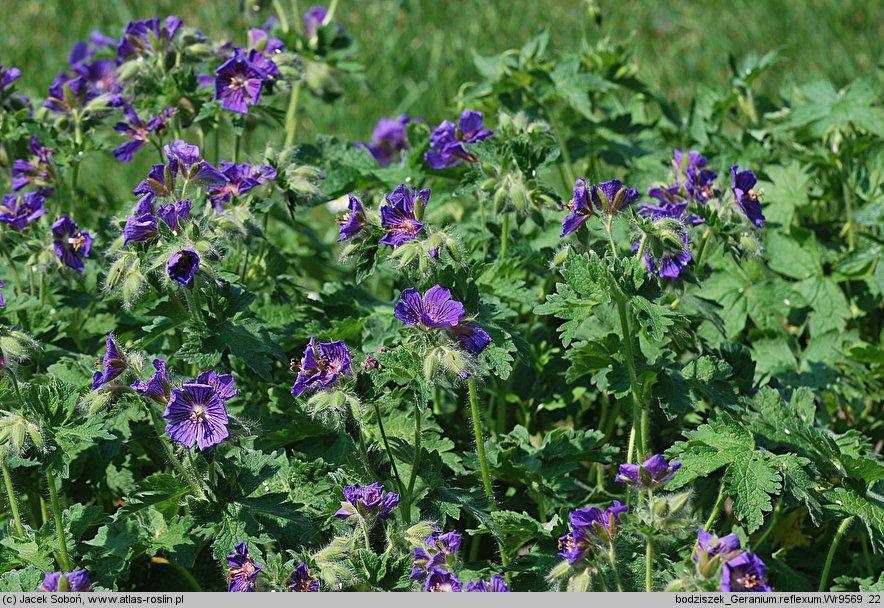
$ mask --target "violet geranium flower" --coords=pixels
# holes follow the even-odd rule
[[[461,592],[462,588],[462,582],[449,572],[440,568],[434,568],[427,578],[424,590],[426,592]]]
[[[2,292],[0,292],[0,307],[4,307],[5,303]],[[0,369],[1,371],[3,367],[2,354],[0,354]],[[4,287],[5,283],[1,280],[0,281],[0,287]]]
[[[286,585],[291,592],[319,592],[319,582],[314,578],[310,576],[306,562],[301,562],[296,568]]]
[[[80,109],[100,95],[91,87],[86,79],[80,76],[70,79],[64,74],[60,74],[49,88],[49,92],[44,107],[54,112],[71,114],[74,110]]]
[[[194,249],[186,248],[171,255],[167,263],[167,272],[169,277],[180,285],[185,286],[189,285],[195,275],[199,270],[201,262],[199,255]]]
[[[165,361],[160,359],[154,359],[152,362],[156,372],[152,378],[146,382],[139,380],[133,383],[130,387],[133,391],[144,397],[152,400],[163,405],[167,405],[172,392],[171,383],[171,379],[167,370],[167,365]]]
[[[464,310],[462,303],[451,299],[451,292],[436,284],[422,296],[417,290],[410,288],[403,291],[394,310],[394,316],[407,325],[415,325],[427,330],[445,328],[451,336],[457,338],[471,354],[477,355],[487,348],[493,341],[484,329],[473,323],[463,322]]]
[[[636,201],[638,197],[638,191],[634,188],[623,188],[620,180],[616,179],[601,183],[597,186],[592,186],[590,190],[590,196],[592,201],[598,210],[607,215],[615,215]]]
[[[315,338],[311,337],[300,365],[298,366],[299,372],[291,391],[291,395],[298,396],[309,389],[315,391],[330,386],[341,376],[353,376],[351,365],[352,361],[351,353],[343,341],[316,343]]]
[[[577,178],[575,186],[573,190],[573,196],[570,202],[565,206],[571,211],[564,219],[562,223],[563,228],[560,239],[575,231],[587,220],[593,215],[593,209],[589,203],[585,179]]]
[[[91,591],[91,583],[86,568],[68,573],[59,572],[45,573],[44,579],[38,590],[42,592],[86,592]]]
[[[306,35],[307,34],[309,38],[315,36],[319,28],[322,27],[328,13],[326,8],[319,6],[313,6],[306,11],[303,17]],[[336,24],[338,32],[344,32],[343,27],[340,23]]]
[[[197,145],[188,144],[182,140],[177,140],[163,147],[169,162],[169,171],[176,177],[181,174],[187,182],[208,183],[222,183],[227,180],[220,171],[202,158],[200,153],[200,149]]]
[[[103,370],[95,372],[93,376],[93,390],[117,377],[125,371],[127,367],[127,361],[116,343],[112,331],[106,339],[106,351],[102,363]]]
[[[117,56],[121,58],[127,58],[132,55],[158,51],[168,47],[183,23],[181,19],[175,16],[169,16],[160,24],[159,18],[155,17],[148,19],[131,22],[127,24],[122,37],[117,47]],[[161,48],[155,49],[152,44],[152,40],[158,42]]]
[[[583,529],[572,527],[569,533],[559,538],[558,543],[558,547],[559,551],[556,556],[567,560],[571,566],[583,558],[593,545],[591,539]]]
[[[126,223],[123,229],[124,245],[133,242],[144,242],[149,240],[158,234],[158,221],[156,216],[151,213],[146,213],[138,216],[128,216]]]
[[[362,486],[358,484],[351,486],[344,486],[343,491],[345,501],[341,502],[341,508],[333,515],[344,520],[354,516],[358,516],[366,519],[371,518],[381,520],[387,519],[390,511],[399,503],[399,495],[392,492],[384,492],[384,486],[376,482],[367,486]]]
[[[234,378],[232,374],[217,374],[213,369],[200,374],[197,378],[197,383],[204,384],[211,386],[222,401],[226,404],[226,402],[238,394],[238,389],[234,388],[235,382]]]
[[[88,232],[80,231],[78,226],[65,214],[61,219],[57,220],[52,226],[53,244],[57,258],[70,268],[78,272],[83,272],[85,266],[82,258],[88,258],[93,240]]]
[[[170,203],[159,205],[156,211],[156,216],[166,224],[173,233],[177,234],[181,224],[188,218],[191,208],[193,202],[189,199],[185,199]]]
[[[177,110],[176,108],[168,108],[145,123],[134,110],[128,102],[124,104],[124,115],[128,122],[119,122],[114,126],[115,130],[130,140],[118,146],[113,152],[119,162],[130,162],[135,154],[148,143],[151,133],[161,133],[165,128],[167,122]]]
[[[268,74],[256,65],[243,53],[241,49],[237,49],[234,55],[218,68],[215,72],[215,100],[221,100],[221,108],[243,114],[248,113],[248,105],[257,105],[260,95],[263,81],[268,80]]]
[[[641,465],[635,464],[620,464],[619,473],[615,477],[615,481],[641,489],[651,490],[658,487],[673,477],[682,464],[677,462],[667,463],[664,456],[660,454],[656,454],[644,461]]]
[[[201,451],[219,443],[229,435],[226,426],[230,422],[223,402],[211,385],[197,383],[185,383],[182,388],[174,390],[162,417],[170,421],[165,428],[173,440],[190,449],[195,443]]]
[[[504,577],[499,575],[493,575],[491,578],[491,582],[490,586],[482,579],[474,583],[471,579],[464,588],[464,592],[510,592],[509,588],[506,584]]]
[[[379,166],[384,167],[395,161],[399,160],[402,151],[408,149],[406,126],[410,123],[411,119],[408,115],[401,115],[395,119],[384,117],[379,120],[373,132],[371,142],[357,142],[355,146],[366,148],[378,162]]]
[[[226,203],[259,185],[259,180],[252,177],[252,166],[248,164],[239,164],[221,160],[221,173],[226,178],[224,182],[212,186],[208,189],[209,197],[217,210],[223,209],[222,203]],[[264,170],[269,169],[275,174],[275,170],[271,167],[261,166]],[[255,174],[261,175],[258,169]]]
[[[766,566],[762,560],[754,553],[744,552],[726,563],[722,568],[720,589],[721,593],[736,592],[771,592],[770,586],[765,582]]]
[[[6,93],[5,89],[13,82],[17,80],[21,77],[21,71],[15,67],[4,68],[3,64],[0,64],[0,97],[3,97]]]
[[[655,258],[654,251],[647,249],[643,254],[648,272],[667,279],[676,279],[692,259],[688,234],[685,230],[678,230],[667,239],[660,239],[660,249]],[[638,250],[640,243],[634,243],[632,248],[633,252]]]
[[[435,533],[429,536],[426,541],[427,547],[418,547],[414,549],[412,571],[409,578],[413,580],[422,580],[431,573],[435,567],[449,567],[453,566],[463,538],[455,531],[445,533]]]
[[[686,178],[685,187],[687,195],[692,199],[705,204],[716,195],[713,183],[718,174],[706,168],[708,162],[707,158],[694,149],[686,155],[676,148],[674,154],[674,165],[679,172],[684,172]]]
[[[609,543],[614,541],[618,535],[620,522],[619,515],[627,511],[628,507],[615,499],[612,506],[603,511],[597,507],[593,507],[572,511],[569,515],[569,520],[572,530],[578,529],[604,543]]]
[[[245,542],[241,542],[235,545],[234,553],[225,555],[229,566],[228,573],[228,592],[251,592],[255,579],[262,568],[254,562],[248,552],[247,547]]]
[[[429,203],[430,193],[429,188],[418,191],[416,187],[410,189],[404,184],[400,184],[394,191],[386,196],[387,205],[381,207],[381,225],[387,229],[386,234],[380,239],[379,243],[396,247],[415,238],[422,231],[424,226],[418,219],[418,213],[422,216],[422,212]],[[416,205],[421,205],[421,210],[416,212]]]
[[[741,543],[738,534],[728,535],[720,538],[702,528],[698,529],[697,542],[694,551],[693,560],[697,562],[699,571],[705,575],[711,572],[717,572],[719,566],[737,556],[741,550]]]
[[[336,220],[340,225],[338,242],[351,239],[365,227],[367,221],[365,212],[359,200],[354,195],[348,195],[349,204],[348,205],[348,211]]]
[[[30,223],[48,212],[44,208],[45,197],[37,192],[28,192],[23,194],[10,194],[4,195],[0,204],[0,222],[7,224],[13,229],[20,232]]]
[[[762,227],[765,219],[763,215],[757,191],[754,189],[757,179],[754,173],[748,170],[739,171],[739,165],[733,165],[731,169],[733,181],[732,182],[732,190],[736,202],[753,224],[757,227]]]
[[[442,169],[459,165],[462,161],[475,162],[477,158],[465,150],[464,145],[484,140],[492,136],[493,131],[484,129],[482,112],[464,111],[461,116],[457,127],[451,121],[445,120],[432,131],[429,142],[431,149],[425,153],[425,159],[432,169]]]
[[[49,196],[52,191],[50,187],[52,166],[51,161],[54,152],[52,148],[42,146],[37,136],[32,134],[29,144],[30,160],[24,160],[18,159],[13,161],[12,170],[12,191],[18,191],[29,185],[37,186],[39,192],[45,196]]]

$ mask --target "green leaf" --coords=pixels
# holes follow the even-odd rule
[[[764,203],[764,213],[768,222],[779,224],[787,228],[792,224],[796,209],[800,209],[808,204],[808,190],[810,183],[810,177],[804,170],[799,162],[793,161],[784,167],[773,165],[764,168],[770,180],[759,183],[765,194]]]
[[[834,512],[840,517],[854,516],[860,519],[865,525],[875,553],[884,552],[884,501],[880,496],[869,493],[864,496],[852,489],[845,487],[838,487],[824,493],[824,497],[831,503],[824,507],[828,510]]]
[[[27,566],[26,568],[4,572],[0,578],[0,592],[8,593],[17,592],[23,592],[28,593],[37,591],[43,580],[45,571],[35,566]]]
[[[601,77],[594,74],[579,71],[581,66],[578,58],[573,58],[560,63],[550,72],[550,77],[557,92],[568,105],[584,117],[592,121],[596,121],[589,95],[590,91],[601,92],[606,91],[613,87],[612,83]]]
[[[813,309],[810,319],[810,327],[811,335],[819,335],[831,330],[843,330],[846,321],[851,315],[849,305],[846,298],[838,285],[831,278],[810,278],[796,284],[795,288],[797,292],[801,293]]]
[[[682,462],[682,466],[668,485],[671,489],[676,489],[700,477],[705,477],[717,470],[730,464],[740,455],[753,452],[755,445],[752,433],[733,418],[727,412],[718,412],[713,419],[694,430],[685,432],[688,441],[676,443],[667,453],[672,459]]]
[[[607,285],[607,272],[602,261],[596,254],[569,255],[560,273],[566,282],[557,284],[557,293],[547,295],[546,302],[535,307],[534,313],[544,315],[552,315],[567,322],[558,327],[564,345],[568,346],[575,338],[581,324],[589,318],[600,304],[610,301]]]
[[[822,269],[817,246],[812,232],[807,232],[806,238],[799,242],[777,231],[766,231],[765,241],[767,249],[767,258],[770,268],[788,277],[801,280],[821,275]]]
[[[780,475],[776,467],[766,458],[758,452],[742,452],[735,457],[724,477],[723,484],[726,492],[734,498],[733,509],[736,516],[746,528],[747,532],[752,533],[762,525],[764,518],[763,513],[772,510],[771,495],[778,495],[782,488]]]

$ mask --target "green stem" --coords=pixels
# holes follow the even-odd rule
[[[640,398],[634,355],[632,339],[625,298],[620,297],[616,299],[623,337],[623,342],[630,381],[633,404],[633,424],[630,444],[637,438],[642,454],[647,454],[647,439],[639,427],[642,423],[642,417],[647,415],[643,411],[643,405]],[[636,463],[641,459],[637,457]]]
[[[15,265],[13,262],[11,255],[5,245],[1,240],[0,242],[0,251],[4,256],[7,260],[12,271],[13,276],[16,282],[16,294],[20,296],[22,292],[22,281]]]
[[[238,163],[240,154],[241,142],[241,131],[235,129],[234,138],[235,142],[234,151],[234,163]]]
[[[618,569],[616,564],[615,551],[612,544],[608,553],[607,558],[611,566],[613,571],[618,592],[623,592],[622,584],[620,578]]]
[[[765,530],[761,536],[752,546],[752,551],[757,554],[760,546],[761,547],[773,530],[777,527],[777,523],[782,510],[782,502],[778,501],[770,520]]]
[[[364,542],[366,550],[371,550],[368,530],[367,525],[365,519],[360,516],[360,524],[362,532]]]
[[[297,110],[301,85],[300,81],[293,84],[286,116],[284,147],[290,146],[294,143],[297,126]]]
[[[826,590],[826,586],[831,567],[837,548],[842,538],[854,517],[850,516],[843,520],[836,532],[829,550],[826,560],[818,589],[818,592],[822,592]]]
[[[59,564],[63,572],[72,572],[70,558],[68,552],[62,518],[62,514],[54,476],[51,469],[47,468],[45,473],[50,495],[51,504],[54,516],[59,543],[59,549],[61,557],[61,563]]]
[[[397,482],[397,487],[401,496],[403,494],[405,489],[397,469],[394,457],[386,434],[384,428],[380,408],[375,400],[373,404],[376,414],[379,429],[387,455],[390,461],[393,472]]]
[[[648,236],[645,232],[642,237],[639,246],[636,256],[636,260],[641,261],[645,248]]]
[[[175,569],[182,578],[186,581],[193,591],[202,592],[203,590],[198,582],[189,571],[189,570],[174,562],[168,561],[168,565]]]
[[[712,526],[720,511],[727,497],[724,492],[723,483],[719,490],[718,497],[711,513],[705,524],[703,529],[712,534]]]
[[[7,373],[12,383],[16,397],[19,403],[23,406],[25,402],[22,397],[16,375],[12,369],[7,368]]]
[[[332,0],[330,4],[326,15],[323,20],[321,26],[326,26],[332,22],[334,17],[339,0]]]
[[[288,33],[289,29],[289,24],[286,12],[284,8],[278,0],[272,0],[273,5],[280,22],[280,24],[284,33]],[[297,18],[297,15],[294,16]]]
[[[150,405],[146,404],[147,409],[159,440],[166,454],[173,466],[184,479],[199,500],[208,500],[204,491],[188,472],[184,466],[175,455],[173,449],[166,440],[164,436],[162,424],[158,418],[156,413]]]
[[[422,447],[421,446],[421,440],[422,430],[421,426],[422,412],[420,406],[419,400],[415,398],[414,411],[415,418],[414,429],[414,438],[415,454],[412,465],[408,486],[408,498],[407,505],[410,510],[411,504],[411,500],[417,477],[420,464]],[[406,515],[410,522],[410,514]]]
[[[826,590],[826,584],[829,579],[829,572],[832,568],[832,562],[835,558],[835,553],[838,549],[838,545],[841,541],[841,537],[847,532],[847,528],[853,520],[853,514],[842,522],[832,540],[832,546],[829,547],[829,553],[826,557],[826,564],[823,568],[823,574],[820,578],[820,585],[817,591],[821,593]]]
[[[652,592],[652,574],[653,552],[653,537],[649,534],[647,538],[646,553],[645,592]],[[650,516],[651,526],[653,529],[655,525],[655,517],[652,491],[648,489],[648,507]]]
[[[707,250],[711,235],[711,232],[708,228],[703,234],[698,254],[695,265],[696,270],[700,268],[703,262]]]
[[[851,193],[846,180],[842,181],[842,189],[845,202],[845,208],[847,224],[846,225],[847,229],[848,249],[849,251],[853,251],[855,247],[855,240],[853,216],[853,209]]]
[[[496,435],[503,435],[506,431],[506,411],[507,383],[499,379],[497,381],[497,396]]]
[[[498,258],[501,261],[506,259],[508,242],[509,228],[509,213],[504,212],[502,215],[503,219],[501,227],[501,246]]]
[[[21,538],[25,537],[23,526],[14,492],[11,475],[4,458],[0,458],[0,466],[2,469],[10,510],[15,524],[17,534]]]
[[[611,250],[615,258],[619,257],[618,256],[617,248],[613,237],[612,228],[614,217],[612,214],[608,219],[606,223],[603,224],[606,232]]]
[[[494,499],[482,434],[481,423],[479,415],[477,394],[476,390],[475,381],[472,377],[468,381],[468,387],[472,419],[476,444],[484,490],[487,497],[493,503]]]
[[[550,111],[548,107],[543,106],[553,132],[554,137],[559,146],[564,164],[564,176],[568,182],[564,185],[566,189],[575,184],[576,180],[576,175],[573,168],[573,163],[560,127],[555,117],[553,112]]]

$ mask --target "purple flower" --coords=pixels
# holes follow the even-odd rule
[[[387,518],[391,509],[397,505],[400,498],[398,494],[391,492],[384,492],[384,486],[376,482],[364,487],[358,484],[344,487],[343,492],[345,500],[341,504],[341,508],[333,516],[343,519],[347,519],[353,516],[359,516],[365,518],[371,517],[382,520]]]
[[[5,303],[2,292],[0,292],[0,307],[4,307]],[[2,357],[2,353],[0,353],[0,369],[2,369],[3,365]],[[4,287],[5,283],[1,280],[0,281],[0,287]]]
[[[332,385],[340,375],[353,376],[351,365],[352,359],[351,353],[343,341],[326,342],[317,344],[314,337],[311,337],[300,365],[298,366],[299,372],[291,391],[291,395],[298,396],[308,389],[315,391]]]
[[[208,189],[210,199],[214,203],[216,210],[224,209],[221,203],[230,202],[233,198],[245,193],[258,185],[258,181],[250,177],[250,165],[246,164],[238,164],[225,161],[221,161],[221,172],[225,178],[225,182],[213,186]]]
[[[254,562],[248,552],[247,547],[245,542],[241,542],[235,545],[235,552],[226,556],[229,568],[228,571],[228,592],[251,592],[255,579],[262,568]]]
[[[182,140],[177,140],[163,147],[164,151],[169,161],[169,170],[174,177],[182,175],[188,182],[192,181],[200,183],[222,183],[226,181],[225,176],[216,168],[203,159],[200,154],[200,148],[195,145],[188,144]]]
[[[102,361],[103,370],[95,372],[93,376],[93,390],[117,377],[125,371],[127,367],[127,361],[115,342],[113,334],[111,332],[106,339],[106,352]]]
[[[578,178],[575,186],[573,190],[573,196],[567,207],[571,212],[565,217],[562,223],[563,228],[560,238],[564,237],[578,229],[580,225],[592,216],[593,210],[588,201],[586,183],[584,179]]]
[[[137,393],[144,397],[152,400],[163,405],[167,405],[172,392],[171,383],[171,379],[167,370],[166,361],[159,359],[154,359],[153,363],[156,373],[151,379],[146,382],[139,380],[133,383],[130,388]]]
[[[119,81],[115,62],[105,59],[89,63],[84,63],[74,66],[73,70],[76,74],[84,79],[89,86],[91,91],[96,95],[107,95],[109,99],[109,106],[120,107],[125,102],[118,96],[123,87]]]
[[[463,538],[455,530],[443,534],[437,533],[430,535],[426,541],[428,548],[420,547],[415,548],[413,556],[413,566],[410,579],[415,580],[421,580],[431,573],[434,568],[441,566],[449,567],[454,565],[458,551]]]
[[[191,449],[195,442],[201,451],[219,443],[229,435],[226,426],[230,422],[222,400],[211,385],[196,383],[185,383],[180,390],[174,389],[163,416],[170,421],[165,428],[173,440]]]
[[[28,185],[37,185],[44,196],[48,196],[53,191],[47,187],[51,180],[51,159],[54,153],[51,148],[42,146],[37,136],[33,135],[30,140],[29,149],[31,156],[30,160],[14,160],[12,168],[12,190],[17,192]]]
[[[756,555],[748,552],[743,552],[726,563],[722,570],[720,591],[724,593],[729,592],[771,592],[771,587],[765,583],[766,564]]]
[[[153,238],[158,232],[157,218],[151,213],[147,213],[137,216],[128,216],[126,223],[123,229],[124,241],[124,245],[133,242],[144,242]]]
[[[491,582],[490,586],[482,579],[474,583],[471,579],[463,590],[467,592],[510,592],[510,588],[506,585],[504,577],[497,575],[493,575],[491,578]]]
[[[328,12],[324,7],[317,6],[313,6],[306,11],[303,17],[306,32],[309,37],[315,36],[319,28],[323,26],[323,21],[326,19]],[[336,24],[337,30],[340,32],[344,32],[343,28],[340,24]]]
[[[87,104],[100,96],[100,92],[92,86],[88,80],[81,75],[71,79],[64,73],[58,75],[49,89],[47,100],[44,104],[44,107],[54,112],[69,114],[77,110],[84,108]],[[113,99],[108,94],[107,99],[110,105],[116,105]]]
[[[266,55],[275,55],[285,51],[285,44],[280,40],[270,36],[266,29],[253,28],[248,31],[248,45],[250,50],[256,50]]]
[[[557,556],[567,560],[571,566],[583,558],[592,546],[592,541],[584,530],[580,528],[575,528],[572,526],[571,531],[567,534],[559,538]]]
[[[732,190],[737,203],[752,223],[758,227],[762,227],[765,219],[762,212],[758,194],[754,189],[757,179],[754,173],[748,170],[739,172],[739,165],[732,165],[731,170],[733,179]]]
[[[694,200],[705,204],[710,199],[716,195],[713,183],[718,174],[706,168],[708,162],[707,158],[694,149],[685,156],[680,150],[674,149],[674,164],[677,170],[684,173],[686,178],[685,188],[689,197]]]
[[[598,187],[592,186],[590,192],[590,197],[594,204],[599,210],[607,215],[615,215],[633,203],[638,197],[638,191],[634,188],[623,188],[620,180],[616,179],[600,183]]]
[[[209,385],[214,389],[216,393],[225,404],[238,393],[238,389],[234,389],[235,381],[231,374],[217,374],[213,369],[200,374],[197,378],[197,383]]]
[[[30,223],[47,213],[43,207],[46,198],[37,192],[29,192],[22,195],[12,194],[4,195],[0,204],[0,222],[7,224],[16,231],[20,232]]]
[[[80,231],[77,225],[65,214],[61,219],[57,220],[52,227],[52,233],[54,237],[53,243],[56,256],[67,266],[78,272],[82,272],[85,267],[82,257],[88,258],[93,240],[88,232]]]
[[[686,214],[688,202],[679,196],[680,186],[676,184],[667,188],[650,188],[648,195],[660,201],[659,205],[648,203],[639,203],[638,215],[655,221],[661,218],[669,218],[678,220],[689,225],[698,225],[705,221],[701,218]]]
[[[276,169],[268,165],[246,165],[247,178],[257,181],[256,182],[260,185],[268,181],[272,181],[276,179],[277,175]]]
[[[186,248],[171,255],[167,263],[167,268],[168,276],[182,286],[187,286],[192,280],[194,276],[199,270],[201,261],[199,256],[196,251],[190,248]]]
[[[177,234],[181,224],[188,218],[191,208],[192,202],[190,199],[186,199],[158,206],[156,214],[169,228],[172,232]]]
[[[489,347],[493,340],[487,332],[478,325],[470,323],[460,323],[448,330],[449,334],[457,338],[468,352],[473,355],[480,354]]]
[[[400,184],[394,191],[386,196],[387,205],[381,207],[381,225],[387,228],[387,233],[380,239],[379,243],[396,247],[415,238],[423,229],[424,225],[417,219],[416,210],[416,204],[422,205],[419,212],[420,216],[429,202],[430,190],[426,189],[418,191],[416,187],[410,189],[404,184]]]
[[[408,115],[401,115],[395,119],[384,117],[380,119],[375,128],[372,137],[372,142],[357,142],[355,146],[367,148],[381,167],[388,166],[391,162],[398,161],[402,151],[408,149],[406,126],[411,120]]]
[[[628,507],[615,499],[612,506],[603,511],[597,507],[592,507],[573,511],[568,515],[572,531],[580,530],[604,543],[610,543],[616,539],[619,529],[619,514],[627,511]]]
[[[683,230],[679,230],[669,235],[670,238],[660,238],[660,250],[655,258],[655,252],[646,250],[644,256],[648,272],[657,274],[662,278],[673,279],[678,278],[681,272],[692,259],[688,234]],[[640,243],[634,243],[632,249],[635,253],[640,247]]]
[[[215,100],[221,100],[221,108],[243,114],[248,113],[248,105],[257,105],[260,95],[263,81],[268,79],[267,73],[254,64],[239,48],[236,53],[216,70],[215,89]]]
[[[175,189],[175,180],[177,172],[177,164],[174,166],[175,172],[172,171],[172,164],[168,167],[164,164],[154,164],[148,174],[146,179],[139,183],[133,191],[133,193],[142,195],[136,212],[142,213],[153,210],[152,204],[155,198],[160,198],[171,197]]]
[[[1,63],[0,65],[0,96],[4,96],[6,92],[5,89],[13,82],[21,77],[21,72],[18,68],[12,67],[5,68]]]
[[[619,474],[615,477],[615,481],[643,489],[653,489],[661,485],[673,477],[682,464],[677,462],[667,463],[663,455],[657,454],[645,460],[641,465],[633,464],[621,464],[619,470]]]
[[[122,134],[130,140],[115,149],[114,154],[117,159],[122,162],[130,162],[135,154],[148,143],[151,133],[164,131],[167,122],[177,110],[176,108],[168,108],[150,120],[145,124],[140,118],[128,102],[124,106],[124,115],[128,122],[119,122],[113,127],[116,131]]]
[[[709,533],[701,527],[698,531],[697,543],[694,554],[694,560],[700,563],[702,568],[703,563],[717,558],[725,563],[740,553],[741,543],[738,534],[728,535],[720,538],[714,535]]]
[[[459,165],[463,160],[474,162],[478,159],[464,149],[464,144],[474,143],[491,137],[493,131],[484,129],[482,113],[473,111],[464,111],[461,115],[457,128],[451,121],[445,120],[431,132],[429,144],[432,150],[425,152],[425,159],[432,169],[442,169]]]
[[[459,302],[451,299],[451,292],[436,284],[428,290],[422,297],[417,290],[410,288],[403,291],[400,296],[400,301],[394,309],[395,317],[407,325],[417,325],[423,328],[428,329],[457,326],[464,314],[464,306]]]
[[[45,573],[44,579],[38,590],[41,592],[86,592],[91,591],[91,583],[86,568],[68,573],[59,572]],[[64,581],[61,580],[64,576]]]
[[[288,582],[287,585],[291,592],[319,592],[319,582],[310,576],[308,568],[305,562],[301,562],[296,568]]]
[[[425,584],[424,592],[461,592],[462,586],[462,582],[452,574],[447,571],[440,568],[434,568],[428,577]]]
[[[126,58],[131,55],[162,50],[167,47],[182,24],[182,20],[174,16],[168,16],[161,26],[158,17],[128,23],[125,29],[124,34],[117,47],[117,57]],[[161,48],[155,50],[152,45],[152,39],[160,44]]]
[[[338,242],[344,241],[353,238],[357,233],[361,231],[366,224],[366,216],[363,208],[359,200],[354,195],[348,195],[349,201],[348,212],[336,219],[340,225]]]

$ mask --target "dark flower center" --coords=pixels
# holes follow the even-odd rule
[[[206,414],[205,407],[202,405],[195,405],[192,410],[189,419],[193,424],[199,424],[203,422]]]

